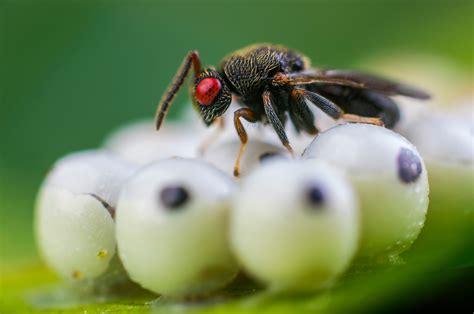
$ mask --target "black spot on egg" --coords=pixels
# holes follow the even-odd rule
[[[320,208],[324,205],[325,201],[325,196],[323,191],[319,186],[315,185],[311,185],[306,188],[305,194],[307,203],[313,208]]]
[[[159,198],[161,202],[166,208],[171,210],[180,209],[183,205],[187,203],[190,198],[189,192],[185,188],[181,186],[169,186],[162,189],[159,194]]]
[[[276,157],[280,157],[281,155],[279,153],[275,152],[265,152],[259,156],[259,159],[260,163],[265,162]]]
[[[405,183],[410,183],[414,182],[418,179],[422,172],[422,166],[420,158],[411,150],[407,148],[401,148],[397,159],[398,167],[398,174],[401,181]]]

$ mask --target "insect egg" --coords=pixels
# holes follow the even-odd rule
[[[289,159],[290,157],[289,153],[281,147],[259,139],[254,138],[247,143],[246,152],[241,161],[241,171],[240,176],[245,176],[251,172],[260,165],[270,160],[281,159]],[[228,174],[233,175],[233,170],[236,156],[240,147],[240,141],[233,139],[235,140],[224,140],[210,147],[204,152],[203,159],[207,161]]]
[[[357,200],[348,181],[340,171],[322,162],[298,162],[277,160],[263,165],[243,179],[241,190],[234,199],[234,206],[231,223],[231,240],[236,255],[245,270],[252,276],[268,285],[270,289],[285,290],[311,290],[321,288],[333,282],[348,266],[357,249],[359,225]]]
[[[430,204],[424,229],[415,246],[425,248],[430,245],[436,248],[437,253],[441,250],[449,250],[469,241],[474,227],[474,156],[473,152],[474,146],[474,135],[472,123],[466,121],[466,117],[457,117],[432,113],[421,117],[406,130],[406,136],[416,145],[424,159],[429,173],[430,191]],[[444,244],[441,248],[437,245],[440,241]]]
[[[179,156],[180,157],[193,157],[197,156],[198,148],[201,140],[199,135],[204,131],[195,122],[201,122],[190,120],[182,123],[168,123],[164,125],[160,133],[156,133],[155,127],[152,121],[147,120],[129,123],[113,132],[107,137],[104,143],[104,148],[126,160],[139,165],[143,165],[161,159]]]
[[[135,167],[112,155],[101,151],[88,151],[69,155],[56,162],[54,166],[43,183],[38,196],[36,207],[36,237],[41,254],[48,266],[64,278],[74,280],[97,278],[102,275],[108,274],[115,270],[110,267],[115,257],[115,225],[114,220],[115,208],[119,192],[126,179],[133,174]],[[123,272],[117,275],[124,276]]]
[[[206,163],[196,160],[175,158],[159,161],[141,169],[124,187],[119,200],[117,210],[117,237],[119,252],[123,264],[131,279],[145,288],[160,294],[174,297],[193,296],[219,289],[229,283],[237,273],[237,265],[231,253],[227,235],[228,227],[229,201],[236,188],[233,179]]]
[[[401,136],[390,130],[372,125],[362,124],[345,124],[321,133],[307,148],[301,158],[306,159],[323,160],[345,170],[360,198],[361,220],[362,225],[361,234],[361,245],[358,255],[362,260],[378,261],[388,261],[409,247],[417,237],[423,226],[428,205],[428,195],[429,189],[426,169],[422,158],[414,146]]]

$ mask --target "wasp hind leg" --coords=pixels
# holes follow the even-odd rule
[[[330,100],[317,93],[313,92],[303,89],[297,89],[295,90],[312,103],[319,107],[320,109],[334,119],[342,119],[348,122],[357,123],[363,123],[372,124],[380,126],[384,126],[383,122],[380,118],[374,117],[366,117],[353,114],[346,113],[338,106]]]
[[[371,117],[366,117],[360,116],[353,114],[343,114],[340,118],[348,122],[355,123],[362,123],[371,124],[379,126],[384,126],[384,122],[379,118]]]
[[[372,91],[363,91],[361,95],[362,101],[370,104],[379,110],[378,118],[384,123],[387,128],[393,128],[400,119],[400,111],[398,105],[389,97],[381,93]]]

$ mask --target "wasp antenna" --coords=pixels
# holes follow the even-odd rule
[[[179,91],[190,71],[192,64],[194,68],[194,74],[196,78],[201,70],[201,65],[199,55],[197,51],[190,51],[186,56],[183,61],[175,75],[174,79],[163,96],[157,108],[155,119],[156,130],[159,130],[166,115],[175,97]]]

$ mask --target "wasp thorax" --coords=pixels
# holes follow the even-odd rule
[[[222,87],[220,81],[216,78],[212,77],[208,77],[203,79],[197,84],[195,92],[195,96],[198,101],[201,105],[208,106],[212,104],[219,93]]]

